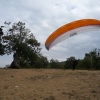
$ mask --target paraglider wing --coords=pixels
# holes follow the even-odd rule
[[[95,19],[83,19],[75,21],[74,21],[70,23],[64,25],[53,32],[47,39],[45,43],[45,46],[47,49],[48,50],[60,42],[68,38],[78,34],[84,32],[95,30],[100,30],[100,21]]]

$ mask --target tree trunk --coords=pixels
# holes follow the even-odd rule
[[[17,69],[21,68],[20,65],[20,57],[17,52],[13,54],[13,59],[14,59],[10,66],[10,68],[19,68]]]

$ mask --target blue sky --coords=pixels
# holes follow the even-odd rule
[[[12,24],[19,21],[26,23],[26,27],[29,28],[39,42],[41,43],[42,51],[41,51],[43,55],[47,57],[50,61],[51,58],[57,59],[60,61],[67,60],[65,59],[71,56],[75,56],[78,59],[83,58],[85,53],[90,51],[95,48],[100,48],[100,31],[94,32],[89,32],[80,34],[66,40],[65,40],[49,50],[50,51],[47,51],[44,44],[45,44],[45,41],[50,34],[55,30],[61,26],[67,23],[71,22],[75,20],[86,18],[94,18],[100,20],[100,0],[0,0],[0,27],[5,21],[9,22],[13,23]],[[12,55],[8,56],[6,55],[4,56],[0,56],[0,67],[4,67],[6,65],[11,63],[13,59]]]

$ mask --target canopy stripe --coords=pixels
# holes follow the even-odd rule
[[[99,30],[100,28],[100,21],[95,19],[80,19],[82,20],[78,20],[64,25],[53,32],[47,39],[45,43],[45,46],[47,49],[48,50],[55,45],[64,40],[68,38],[83,32],[95,30]]]

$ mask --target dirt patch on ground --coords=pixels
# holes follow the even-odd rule
[[[93,71],[75,70],[76,71],[68,70],[50,69],[0,69],[0,100],[100,100],[100,71]]]

